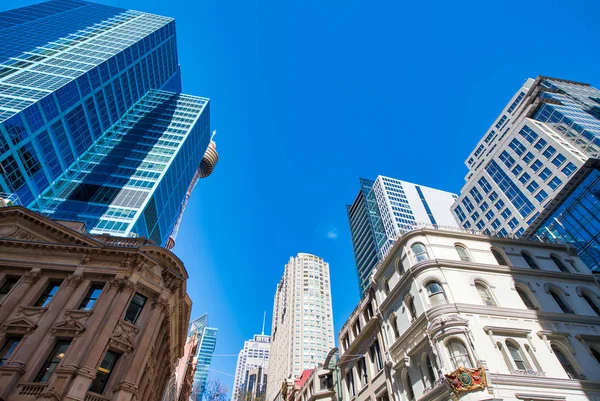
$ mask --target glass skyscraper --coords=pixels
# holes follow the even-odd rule
[[[170,18],[75,0],[54,0],[36,5],[0,13],[0,192],[18,196],[21,204],[57,219],[84,221],[90,233],[108,233],[122,236],[143,235],[164,246],[181,212],[188,187],[200,165],[210,140],[209,99],[180,94],[181,84],[176,45],[175,22]]]
[[[364,294],[369,285],[369,280],[373,269],[377,262],[385,257],[399,235],[423,225],[430,225],[442,227],[458,227],[450,211],[450,207],[456,198],[455,194],[379,175],[376,180],[360,179],[361,188],[352,205],[346,205],[349,222],[360,291]]]
[[[196,356],[197,361],[194,374],[192,394],[190,399],[194,401],[202,401],[203,396],[206,388],[208,374],[212,358],[216,345],[218,329],[214,328],[208,327],[208,315],[204,314],[190,323],[188,333],[188,337],[192,335],[197,335],[199,339]]]

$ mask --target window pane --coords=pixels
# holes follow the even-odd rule
[[[146,301],[146,297],[145,297],[140,294],[136,293],[133,297],[131,302],[125,314],[124,320],[135,324],[136,321]]]
[[[44,382],[48,381],[51,376],[53,372],[64,356],[66,351],[70,345],[70,341],[59,341],[55,346],[42,367],[42,368],[36,377],[35,382]]]

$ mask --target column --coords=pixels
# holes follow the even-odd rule
[[[76,287],[77,287],[82,280],[81,275],[70,275],[64,280],[63,284],[48,306],[48,308],[40,318],[37,324],[35,331],[28,336],[19,347],[6,366],[9,369],[13,368],[12,374],[0,377],[0,399],[5,399],[25,372],[27,364],[35,352],[39,350],[39,346],[44,343],[44,339]],[[31,377],[38,372],[28,372]]]

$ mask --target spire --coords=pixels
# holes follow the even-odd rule
[[[263,316],[263,320],[262,331],[261,335],[264,335],[265,320],[266,318],[266,311],[265,311]]]

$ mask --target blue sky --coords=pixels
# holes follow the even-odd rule
[[[208,311],[211,325],[219,328],[216,354],[213,359],[211,376],[222,380],[231,390],[236,358],[222,355],[237,354],[245,340],[260,332],[264,310],[269,328],[274,290],[289,257],[303,251],[319,255],[331,264],[335,331],[341,327],[359,298],[345,207],[357,194],[359,177],[375,178],[379,174],[459,193],[466,171],[464,160],[504,105],[528,76],[548,75],[600,85],[598,77],[600,31],[598,2],[563,1],[443,2],[358,1],[202,0],[197,1],[157,0],[102,0],[98,2],[175,17],[184,92],[211,98],[211,126],[218,131],[216,138],[220,161],[213,175],[197,185],[186,212],[175,251],[185,263],[190,275],[187,289],[194,302],[193,318]],[[30,0],[5,0],[0,3],[0,11],[38,2]]]

